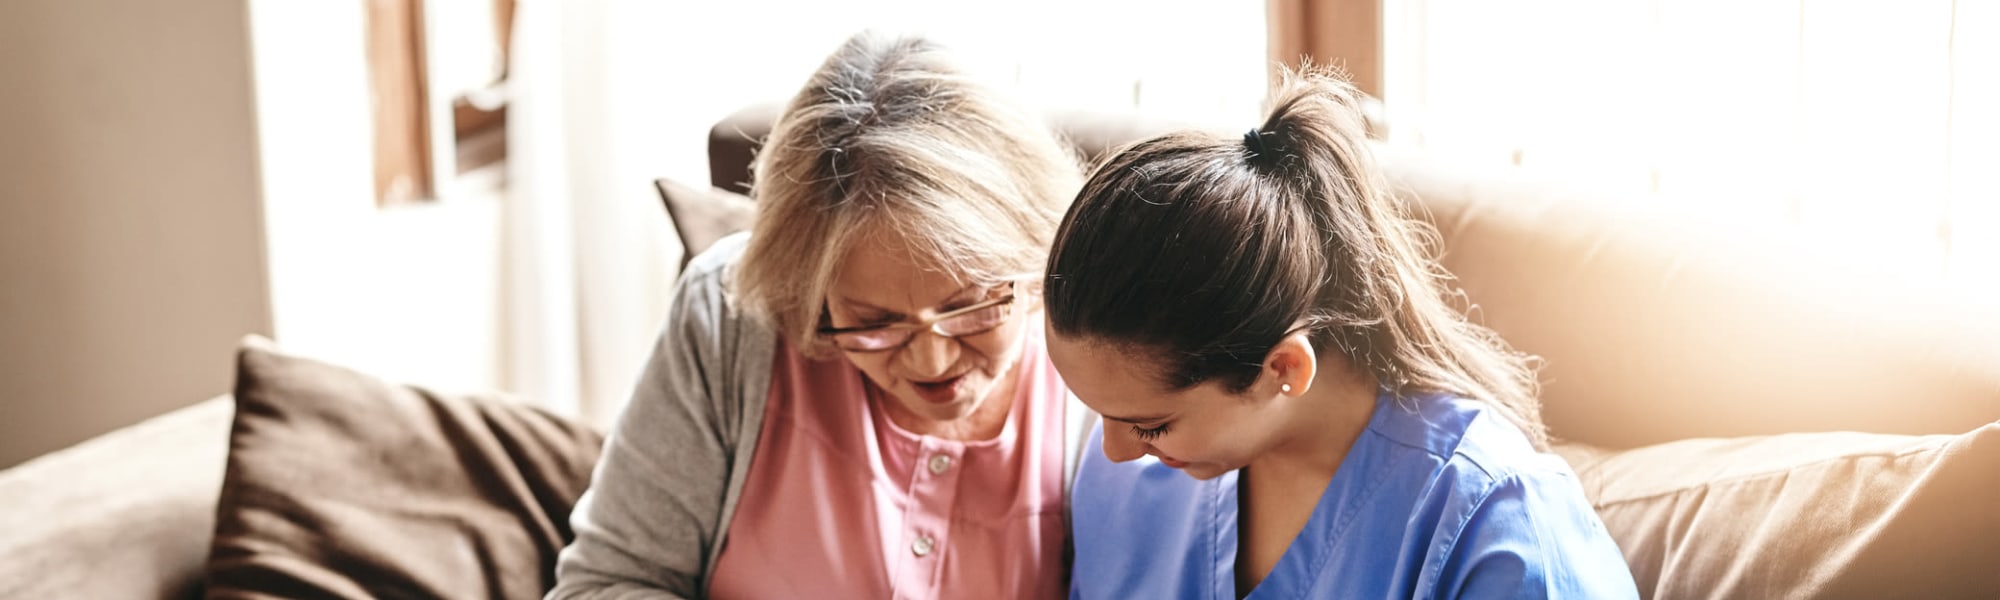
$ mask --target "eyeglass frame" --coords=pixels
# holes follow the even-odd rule
[[[915,339],[917,333],[927,330],[946,339],[951,339],[988,333],[1001,327],[1014,316],[1011,310],[1006,318],[985,329],[957,334],[948,333],[938,328],[943,322],[994,307],[1010,305],[1019,297],[1019,282],[1013,282],[1007,294],[941,313],[915,322],[898,322],[847,328],[822,327],[817,330],[818,334],[826,337],[837,348],[845,352],[868,353],[881,353],[902,349]],[[894,345],[878,349],[852,349],[840,345],[837,336],[842,334],[874,332],[895,329],[907,329],[912,331],[902,341]]]

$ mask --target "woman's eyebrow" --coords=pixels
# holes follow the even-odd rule
[[[864,301],[848,298],[836,296],[836,303],[858,311],[866,311],[876,313],[888,317],[900,317],[905,316],[901,312],[881,307]]]
[[[853,308],[874,311],[888,317],[901,317],[908,316],[901,311],[883,307],[861,300],[835,294],[834,298],[837,303]],[[944,299],[938,304],[948,304],[954,301],[963,300],[986,288],[976,284],[969,284]]]

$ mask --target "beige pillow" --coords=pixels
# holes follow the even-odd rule
[[[1960,435],[1903,436],[1854,433],[1808,433],[1725,439],[1696,439],[1612,452],[1571,445],[1557,449],[1572,463],[1590,498],[1628,560],[1644,597],[1662,600],[1701,598],[2000,598],[2000,422]]]
[[[603,438],[595,430],[497,394],[446,394],[386,382],[344,368],[279,353],[266,341],[252,338],[241,347],[229,452],[206,577],[209,598],[369,598],[373,597],[538,598],[552,585],[556,553],[570,540],[569,511],[586,486]]]
[[[684,252],[681,262],[683,268],[694,257],[725,236],[749,228],[755,213],[754,203],[749,197],[719,188],[697,188],[666,179],[657,179],[655,184],[677,233],[682,241]]]

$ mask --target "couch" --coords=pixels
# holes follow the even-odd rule
[[[569,539],[568,512],[587,484],[603,438],[594,429],[497,392],[447,393],[388,382],[350,369],[285,353],[269,340],[249,335],[238,350],[236,383],[231,393],[104,435],[0,473],[0,598],[534,598],[552,585],[554,556]]]
[[[1476,317],[1544,361],[1546,418],[1650,598],[2000,597],[2000,391],[2000,319],[1926,292],[1815,266],[1791,248],[1718,232],[1674,211],[1500,170],[1469,169],[1385,152],[1392,180],[1440,233],[1445,264],[1458,277]],[[308,395],[291,406],[337,412],[350,395],[379,396],[396,387],[347,372],[303,394],[257,383],[275,369],[336,369],[277,359],[263,342],[246,343],[236,391],[0,472],[0,598],[191,597],[202,593],[218,522],[237,518],[226,506],[240,500],[246,430],[300,421],[295,415],[249,427],[244,420],[270,412],[268,395]],[[547,561],[568,529],[557,524],[577,490],[576,463],[594,451],[592,433],[547,415],[524,417],[546,446],[576,445],[571,455],[522,461],[521,436],[480,434],[484,474],[522,464],[530,484],[497,477],[520,523],[501,518],[477,527],[516,527],[504,536],[477,538],[534,547],[520,559]],[[710,131],[711,182],[661,182],[660,189],[690,250],[747,222],[747,166],[777,109],[759,105],[727,117]],[[1123,142],[1179,124],[1129,115],[1055,113],[1053,123],[1088,161]],[[340,474],[364,453],[324,453],[285,468]],[[473,582],[448,595],[513,595],[536,578],[513,582]],[[397,401],[418,411],[441,405],[426,391],[401,389]],[[452,406],[462,415],[441,421],[516,431]],[[442,435],[445,452],[465,451],[467,433]],[[423,595],[420,586],[401,594],[355,587],[358,595]],[[376,536],[414,535],[417,530],[371,529]],[[343,584],[366,584],[372,572],[360,572]],[[409,452],[376,460],[427,460]]]

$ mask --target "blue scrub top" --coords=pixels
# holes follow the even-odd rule
[[[1587,501],[1571,469],[1560,457],[1535,451],[1517,427],[1479,401],[1439,396],[1396,399],[1382,393],[1369,425],[1347,454],[1300,534],[1248,598],[1579,598],[1602,599],[1638,598],[1634,580],[1620,552]],[[1200,598],[1234,600],[1238,497],[1236,471],[1201,482],[1150,457],[1114,464],[1100,452],[1086,451],[1072,495],[1074,553],[1071,598],[1091,599],[1132,598]],[[1103,429],[1100,423],[1090,447],[1101,448]]]

